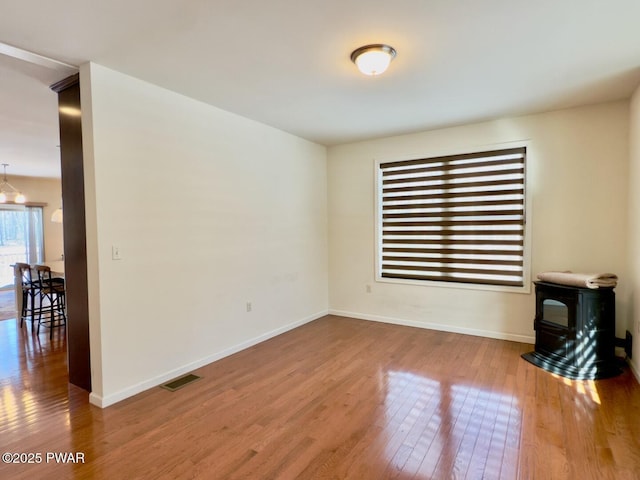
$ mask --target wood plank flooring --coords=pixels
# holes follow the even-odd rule
[[[4,320],[14,318],[16,314],[15,309],[15,291],[12,289],[4,288],[0,288],[0,320]]]
[[[11,321],[0,322],[0,451],[43,454],[42,464],[0,464],[0,478],[113,479],[353,479],[640,479],[640,386],[627,369],[617,378],[595,381],[572,381],[552,375],[520,359],[520,354],[532,349],[532,345],[328,316],[193,372],[204,378],[175,392],[155,388],[103,410],[88,404],[87,393],[66,384],[63,335],[54,334],[53,344],[44,333],[39,338]],[[46,463],[46,452],[82,452],[87,463],[69,464]]]

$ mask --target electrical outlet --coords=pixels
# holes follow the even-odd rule
[[[251,312],[252,310],[252,304],[251,302],[247,302],[246,305],[246,310],[247,312]]]
[[[372,289],[371,290],[371,285],[367,284],[366,287],[366,293],[371,293]]]

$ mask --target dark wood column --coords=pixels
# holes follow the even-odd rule
[[[61,162],[65,272],[68,323],[67,324],[69,382],[91,392],[91,380],[89,336],[86,237],[84,180],[82,141],[81,111],[79,75],[76,74],[51,86],[58,95]]]

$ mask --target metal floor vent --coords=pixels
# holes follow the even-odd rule
[[[187,374],[186,376],[180,377],[169,382],[164,384],[160,387],[173,392],[195,381],[200,379],[202,377],[192,374]]]

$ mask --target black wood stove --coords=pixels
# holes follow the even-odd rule
[[[550,372],[572,379],[582,380],[608,378],[620,373],[615,356],[615,296],[613,288],[590,289],[537,281],[535,285],[536,301],[536,313],[534,323],[535,333],[535,351],[521,355],[524,359]]]

